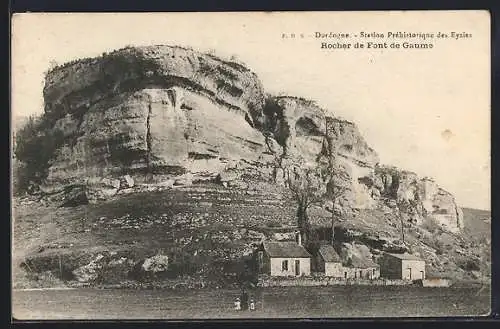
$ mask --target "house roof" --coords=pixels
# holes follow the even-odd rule
[[[414,255],[406,253],[402,254],[400,254],[386,253],[389,255],[396,258],[403,260],[416,260],[423,261],[422,259]]]
[[[321,256],[325,262],[341,262],[341,258],[340,257],[335,250],[331,245],[323,245],[319,248],[318,252]]]
[[[362,258],[354,256],[352,258],[352,265],[348,266],[354,268],[368,268],[379,267],[379,265],[371,260],[371,259],[366,258]]]
[[[268,253],[270,257],[294,257],[307,258],[311,256],[304,247],[294,242],[263,242],[263,246],[264,250]]]

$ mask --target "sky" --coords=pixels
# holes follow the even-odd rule
[[[420,175],[433,177],[440,186],[454,194],[459,205],[490,210],[490,29],[489,14],[485,11],[463,11],[459,12],[341,12],[237,13],[51,14],[18,14],[14,16],[12,30],[12,116],[40,113],[44,110],[42,92],[45,72],[55,63],[60,64],[78,58],[95,56],[129,45],[146,45],[163,44],[187,46],[204,52],[211,51],[223,58],[235,57],[256,73],[269,93],[294,95],[314,100],[334,115],[355,122],[368,144],[378,152],[381,162],[416,172]],[[418,43],[433,43],[433,49],[321,49],[322,42],[402,42],[408,39],[358,39],[361,33],[385,33],[390,32],[454,33],[468,33],[470,38],[413,40]],[[350,33],[350,39],[315,39],[316,32]],[[282,38],[293,33],[297,38]]]

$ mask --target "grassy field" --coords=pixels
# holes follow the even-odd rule
[[[418,317],[471,316],[487,315],[490,311],[490,289],[470,288],[459,288],[373,287],[350,286],[352,287],[306,287],[269,288],[252,291],[250,295],[256,300],[256,311],[233,311],[233,301],[240,295],[238,290],[192,290],[182,291],[148,290],[108,290],[86,289],[54,291],[15,291],[13,297],[13,313],[17,319],[168,319],[245,318],[340,318],[363,317]]]

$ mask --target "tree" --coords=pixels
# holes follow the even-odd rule
[[[403,246],[405,243],[405,239],[404,220],[403,211],[408,211],[406,210],[410,209],[411,203],[406,199],[400,199],[402,200],[398,200],[396,208],[398,212],[398,214],[400,221],[401,233]]]
[[[306,168],[302,169],[294,165],[292,172],[288,173],[288,186],[293,195],[294,198],[297,203],[297,221],[303,243],[306,243],[310,235],[310,224],[307,212],[310,206],[321,201],[326,191],[326,184],[318,168]]]
[[[331,243],[333,244],[335,240],[335,234],[334,230],[335,224],[341,216],[340,212],[335,206],[336,201],[348,190],[348,187],[339,184],[334,186],[332,190],[329,194],[329,198],[330,196],[332,201],[331,204],[331,208],[326,210],[331,212],[332,216],[331,221]]]
[[[39,185],[47,175],[50,163],[55,154],[56,149],[62,145],[64,141],[64,135],[62,131],[58,129],[48,129],[43,117],[30,116],[25,124],[16,132],[15,139],[16,139],[14,153],[17,160],[19,161],[17,173],[17,181],[16,192],[24,192],[35,186]]]
[[[333,243],[335,239],[334,232],[334,228],[335,224],[341,216],[340,212],[336,209],[335,205],[338,199],[345,194],[346,191],[350,189],[347,182],[351,180],[345,168],[341,166],[337,159],[338,150],[339,144],[334,142],[334,137],[336,133],[332,123],[332,118],[325,116],[325,137],[323,141],[323,154],[327,155],[328,159],[327,164],[328,164],[326,169],[330,178],[327,185],[328,196],[332,201],[330,211],[332,215],[331,224],[331,243]]]
[[[401,213],[401,210],[397,209],[399,210],[399,215],[401,223],[401,229],[402,241],[403,245],[405,245],[405,241],[404,226],[404,222],[403,217]]]

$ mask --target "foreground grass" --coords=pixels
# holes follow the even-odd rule
[[[28,291],[16,292],[13,297],[13,313],[20,318],[43,319],[194,319],[221,318],[325,318],[375,317],[436,316],[470,316],[487,315],[490,311],[490,290],[475,288],[438,288],[349,286],[351,287],[295,287],[256,289],[250,291],[250,296],[254,299],[256,308],[254,312],[233,310],[233,302],[239,295],[239,290],[223,289],[189,290],[183,291],[147,290],[107,290],[81,289],[66,291]]]

